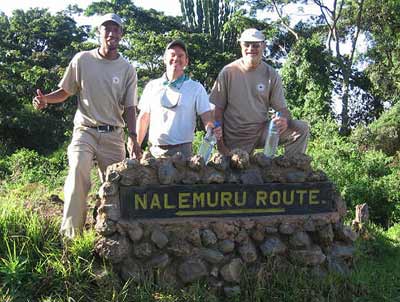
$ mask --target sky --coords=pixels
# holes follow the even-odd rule
[[[13,10],[17,9],[21,9],[26,10],[32,7],[48,8],[52,13],[63,10],[70,4],[76,4],[83,9],[96,0],[87,0],[0,0],[0,10],[4,12],[6,15],[10,16]],[[133,3],[137,6],[147,9],[153,8],[153,9],[164,12],[167,15],[175,16],[180,15],[180,7],[179,0],[133,0]],[[77,17],[76,20],[79,25],[83,25],[92,23],[90,19],[83,17]]]

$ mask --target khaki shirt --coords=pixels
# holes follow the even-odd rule
[[[224,141],[228,148],[241,148],[242,146],[255,145],[263,132],[268,119],[268,113],[270,108],[279,110],[287,107],[284,97],[281,79],[278,73],[271,67],[267,63],[263,62],[254,70],[246,70],[241,58],[224,67],[220,73],[212,89],[210,96],[210,101],[218,107],[224,109],[223,124]]]
[[[110,125],[120,127],[124,127],[125,123],[122,117],[125,107],[137,106],[137,75],[134,67],[120,55],[118,59],[114,60],[108,60],[100,56],[97,48],[90,51],[84,51],[76,54],[70,63],[62,79],[58,86],[63,89],[71,95],[78,94],[78,108],[74,120],[74,125],[79,126],[83,125],[87,126]]]

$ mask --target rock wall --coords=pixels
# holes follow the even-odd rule
[[[294,183],[309,181],[316,182],[328,180],[323,172],[311,170],[311,157],[303,155],[293,158],[278,157],[272,160],[259,153],[251,157],[241,150],[235,150],[229,158],[215,155],[206,167],[200,157],[196,156],[186,160],[179,154],[171,158],[155,159],[146,153],[141,161],[129,160],[110,166],[107,171],[106,181],[100,189],[101,204],[98,210],[96,229],[101,236],[95,247],[98,254],[111,262],[124,281],[130,278],[138,282],[150,279],[162,285],[175,286],[179,287],[200,279],[207,280],[209,284],[223,290],[227,293],[238,290],[241,273],[246,270],[257,274],[263,263],[271,260],[288,265],[306,266],[321,271],[333,270],[342,273],[347,273],[352,264],[355,235],[350,228],[343,225],[342,219],[346,211],[345,207],[339,195],[335,193],[335,211],[323,214],[234,218],[204,218],[156,219],[129,221],[121,219],[119,199],[119,185],[134,186],[181,184],[202,184],[219,183],[260,184],[273,182]]]

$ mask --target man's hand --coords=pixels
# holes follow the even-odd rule
[[[213,132],[215,136],[218,141],[221,140],[223,135],[222,131],[222,127],[220,126],[216,127],[213,130]]]
[[[281,134],[287,130],[288,126],[288,119],[285,117],[279,116],[278,118],[275,114],[272,119],[278,129],[279,133],[280,134]]]
[[[128,149],[129,157],[131,158],[135,158],[139,160],[141,159],[142,155],[141,148],[136,139],[136,137],[130,136],[128,136],[127,149]]]
[[[40,110],[47,108],[47,102],[46,98],[43,94],[39,88],[36,92],[37,94],[33,99],[32,103],[35,109]]]

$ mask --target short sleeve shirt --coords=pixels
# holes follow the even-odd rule
[[[210,96],[210,101],[216,106],[224,109],[223,123],[224,137],[225,142],[230,149],[233,144],[236,147],[241,144],[255,143],[259,137],[259,134],[265,126],[270,108],[277,110],[287,107],[285,102],[281,79],[278,73],[271,67],[267,63],[263,62],[254,70],[246,70],[241,58],[239,59],[224,67],[213,86]]]
[[[122,117],[125,107],[137,106],[137,75],[134,67],[120,55],[117,60],[109,60],[100,56],[97,49],[89,51],[85,51],[75,54],[58,86],[62,88],[70,94],[78,94],[78,109],[75,115],[74,122],[75,126],[89,126],[110,125],[120,127],[124,127],[125,123]]]
[[[162,98],[168,96],[165,91],[172,88],[164,85],[164,78],[160,78],[151,81],[147,84],[140,99],[139,105],[139,109],[144,112],[150,113],[150,117],[149,140],[152,145],[173,145],[191,142],[193,141],[194,132],[196,124],[196,114],[199,115],[211,110],[208,96],[203,86],[198,82],[190,79],[185,81],[182,85],[179,90],[175,91],[175,95],[179,94],[178,100],[175,107],[169,108],[162,105]]]

